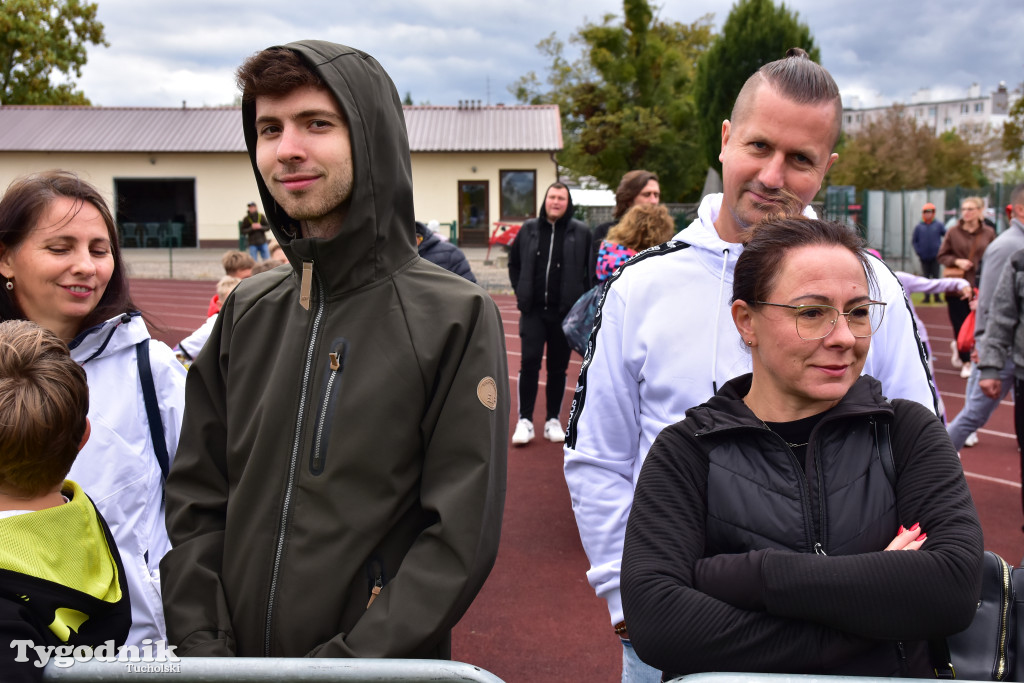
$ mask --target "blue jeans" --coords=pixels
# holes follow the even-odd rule
[[[255,262],[259,260],[258,256],[262,255],[262,260],[269,260],[269,248],[267,243],[259,245],[248,245],[248,252]]]
[[[622,639],[623,651],[623,658],[622,683],[660,683],[662,676],[662,672],[644,663],[637,655],[630,641]]]
[[[1000,401],[1014,388],[1014,365],[1012,360],[1007,360],[999,374],[1001,385],[1000,399],[989,399],[979,388],[979,372],[976,365],[972,366],[971,373],[967,383],[964,407],[948,426],[947,430],[956,450],[961,450],[968,435],[976,431],[984,425],[998,406]]]

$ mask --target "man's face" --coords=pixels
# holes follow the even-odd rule
[[[934,220],[935,214],[935,209],[926,209],[922,211],[922,216],[923,222],[930,224]]]
[[[353,169],[349,131],[346,120],[333,97],[325,90],[305,85],[280,98],[258,97],[255,102],[256,114],[255,126],[257,134],[256,153],[257,166],[271,194],[291,218],[303,221],[307,236],[328,237],[337,232],[347,207],[342,206],[350,196],[353,184]]]
[[[799,104],[777,93],[771,86],[761,85],[754,94],[745,112],[741,114],[736,122],[724,121],[722,131],[722,148],[719,158],[723,165],[724,196],[722,210],[715,224],[722,239],[732,242],[739,242],[739,234],[768,214],[795,211],[787,205],[795,198],[802,209],[808,205],[820,188],[825,174],[837,157],[831,150],[834,138],[835,108],[832,104]],[[787,201],[786,194],[793,196]]]
[[[545,200],[545,212],[549,221],[556,221],[564,215],[568,206],[569,196],[568,190],[564,188],[553,187],[548,190]]]
[[[255,205],[249,205],[248,208],[248,213],[255,216],[257,213],[257,209]]]
[[[660,201],[660,186],[658,180],[650,179],[633,200],[632,206],[643,204],[658,204]]]

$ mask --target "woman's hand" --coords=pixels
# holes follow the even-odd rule
[[[960,298],[965,300],[972,301],[974,294],[973,289],[970,284],[966,284],[959,292]]]
[[[893,540],[885,549],[886,551],[895,550],[919,550],[928,537],[916,522],[911,528],[906,529],[901,525],[896,537]]]
[[[965,271],[970,270],[974,268],[974,264],[970,259],[964,258],[956,258],[955,261],[955,265]]]

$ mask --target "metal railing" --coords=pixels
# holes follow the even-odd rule
[[[466,663],[438,660],[360,659],[286,658],[173,658],[174,661],[81,661],[63,662],[63,668],[55,661],[50,661],[43,670],[43,680],[48,683],[105,683],[113,681],[138,681],[140,675],[163,676],[170,674],[174,683],[306,683],[377,683],[387,681],[402,683],[434,683],[455,682],[478,683],[503,683],[501,679],[483,669]]]

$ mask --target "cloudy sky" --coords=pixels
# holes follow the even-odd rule
[[[110,48],[92,47],[79,85],[94,104],[112,106],[191,106],[230,104],[236,95],[232,72],[246,56],[268,46],[313,37],[348,44],[375,55],[392,77],[402,97],[409,92],[416,104],[454,105],[461,99],[513,103],[508,86],[532,69],[542,75],[547,64],[536,48],[537,42],[554,31],[564,41],[586,21],[599,22],[605,13],[622,14],[621,0],[320,0],[289,2],[262,0],[179,0],[159,3],[134,0],[97,0]],[[1003,81],[1013,90],[1024,80],[1024,2],[1020,0],[860,0],[789,0],[785,3],[809,26],[821,50],[822,62],[834,75],[847,101],[855,95],[867,106],[907,100],[921,88],[930,88],[935,99],[963,97],[971,83],[978,83],[985,95]],[[726,0],[661,0],[662,18],[689,23],[710,12],[719,30],[733,4]]]

